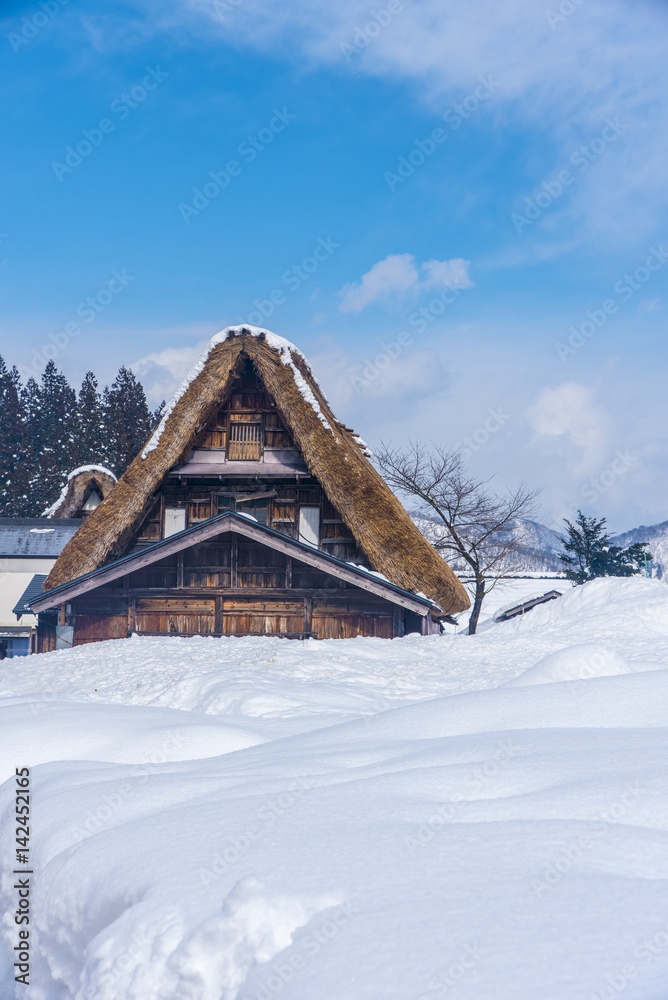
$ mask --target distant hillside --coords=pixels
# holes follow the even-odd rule
[[[558,533],[536,521],[525,519],[517,519],[514,524],[513,533],[517,539],[517,547],[509,553],[500,569],[501,574],[520,575],[524,573],[533,575],[544,573],[550,575],[563,572],[559,557],[562,547],[561,539]],[[415,522],[425,536],[433,543],[441,539],[445,533],[445,529],[437,520],[430,518],[414,517]],[[466,573],[467,567],[463,560],[448,556],[448,561],[457,572]]]
[[[559,556],[562,551],[562,541],[559,533],[536,521],[519,518],[515,523],[514,533],[518,540],[517,547],[506,557],[501,572],[509,575],[561,573],[563,568]],[[668,577],[668,520],[656,525],[639,527],[612,537],[610,542],[622,548],[638,542],[648,542],[650,551],[654,557],[650,565],[652,576],[658,578]],[[445,530],[436,520],[414,517],[415,522],[428,539],[433,542],[441,538]],[[456,572],[466,572],[466,567],[462,560],[448,559]]]
[[[641,526],[615,536],[611,539],[613,544],[624,547],[640,542],[649,542],[649,550],[654,557],[650,564],[651,570],[651,575],[657,578],[662,578],[668,574],[668,520],[651,526]]]

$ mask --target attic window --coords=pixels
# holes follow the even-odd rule
[[[97,508],[102,502],[102,498],[95,488],[90,494],[82,508],[83,512],[91,512]]]
[[[260,415],[231,414],[230,419],[227,457],[228,461],[259,461],[261,454],[262,428]]]

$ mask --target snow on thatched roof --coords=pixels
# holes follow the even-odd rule
[[[101,465],[92,464],[79,467],[70,472],[59,497],[41,516],[49,518],[69,518],[79,515],[88,497],[96,489],[100,494],[100,500],[106,499],[117,480],[113,472]]]
[[[48,590],[94,570],[106,562],[122,554],[151,505],[153,497],[171,469],[185,461],[199,431],[227,397],[248,358],[274,400],[312,475],[318,479],[331,502],[338,510],[373,569],[385,575],[395,585],[414,592],[422,591],[448,615],[464,610],[470,605],[465,590],[449,566],[431,547],[365,455],[362,443],[335,417],[303,354],[292,344],[266,330],[243,326],[228,328],[212,338],[207,351],[165,409],[159,427],[113,489],[106,502],[90,515],[61,555],[44,585]]]

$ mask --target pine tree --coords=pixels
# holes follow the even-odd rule
[[[564,541],[565,553],[560,558],[565,567],[565,576],[577,585],[602,576],[617,576],[628,577],[644,571],[645,559],[650,562],[652,555],[645,551],[648,543],[636,543],[626,549],[610,545],[610,536],[605,530],[606,518],[597,519],[593,517],[588,517],[578,510],[575,525],[566,519],[567,537]]]
[[[151,432],[155,430],[161,421],[163,412],[166,406],[166,400],[163,399],[157,408],[153,411],[152,416],[152,421]]]
[[[143,387],[130,369],[122,365],[113,384],[105,389],[103,402],[105,414],[107,445],[105,463],[119,478],[144,445],[151,432],[153,419],[148,407]]]
[[[103,464],[106,448],[107,429],[101,395],[98,391],[98,382],[93,372],[89,370],[84,377],[78,397],[77,404],[77,416],[75,430],[74,455],[74,465],[78,466],[90,464]]]
[[[33,460],[33,473],[31,481],[31,495],[36,511],[40,513],[57,499],[68,472],[72,469],[75,455],[76,413],[76,395],[64,376],[59,372],[51,359],[42,374],[39,387],[31,378],[26,386],[27,418],[27,427]]]
[[[34,504],[31,499],[29,484],[31,476],[30,459],[22,401],[20,379],[16,366],[9,373],[3,360],[0,356],[0,517],[23,517],[32,515]]]

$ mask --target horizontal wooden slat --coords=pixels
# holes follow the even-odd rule
[[[137,602],[137,613],[151,613],[158,614],[162,613],[183,614],[213,614],[215,610],[215,600],[207,600],[184,598],[139,598]]]
[[[239,599],[231,599],[225,598],[223,608],[223,613],[248,613],[255,612],[271,614],[298,614],[303,612],[303,601],[261,601],[256,598],[247,600]]]

